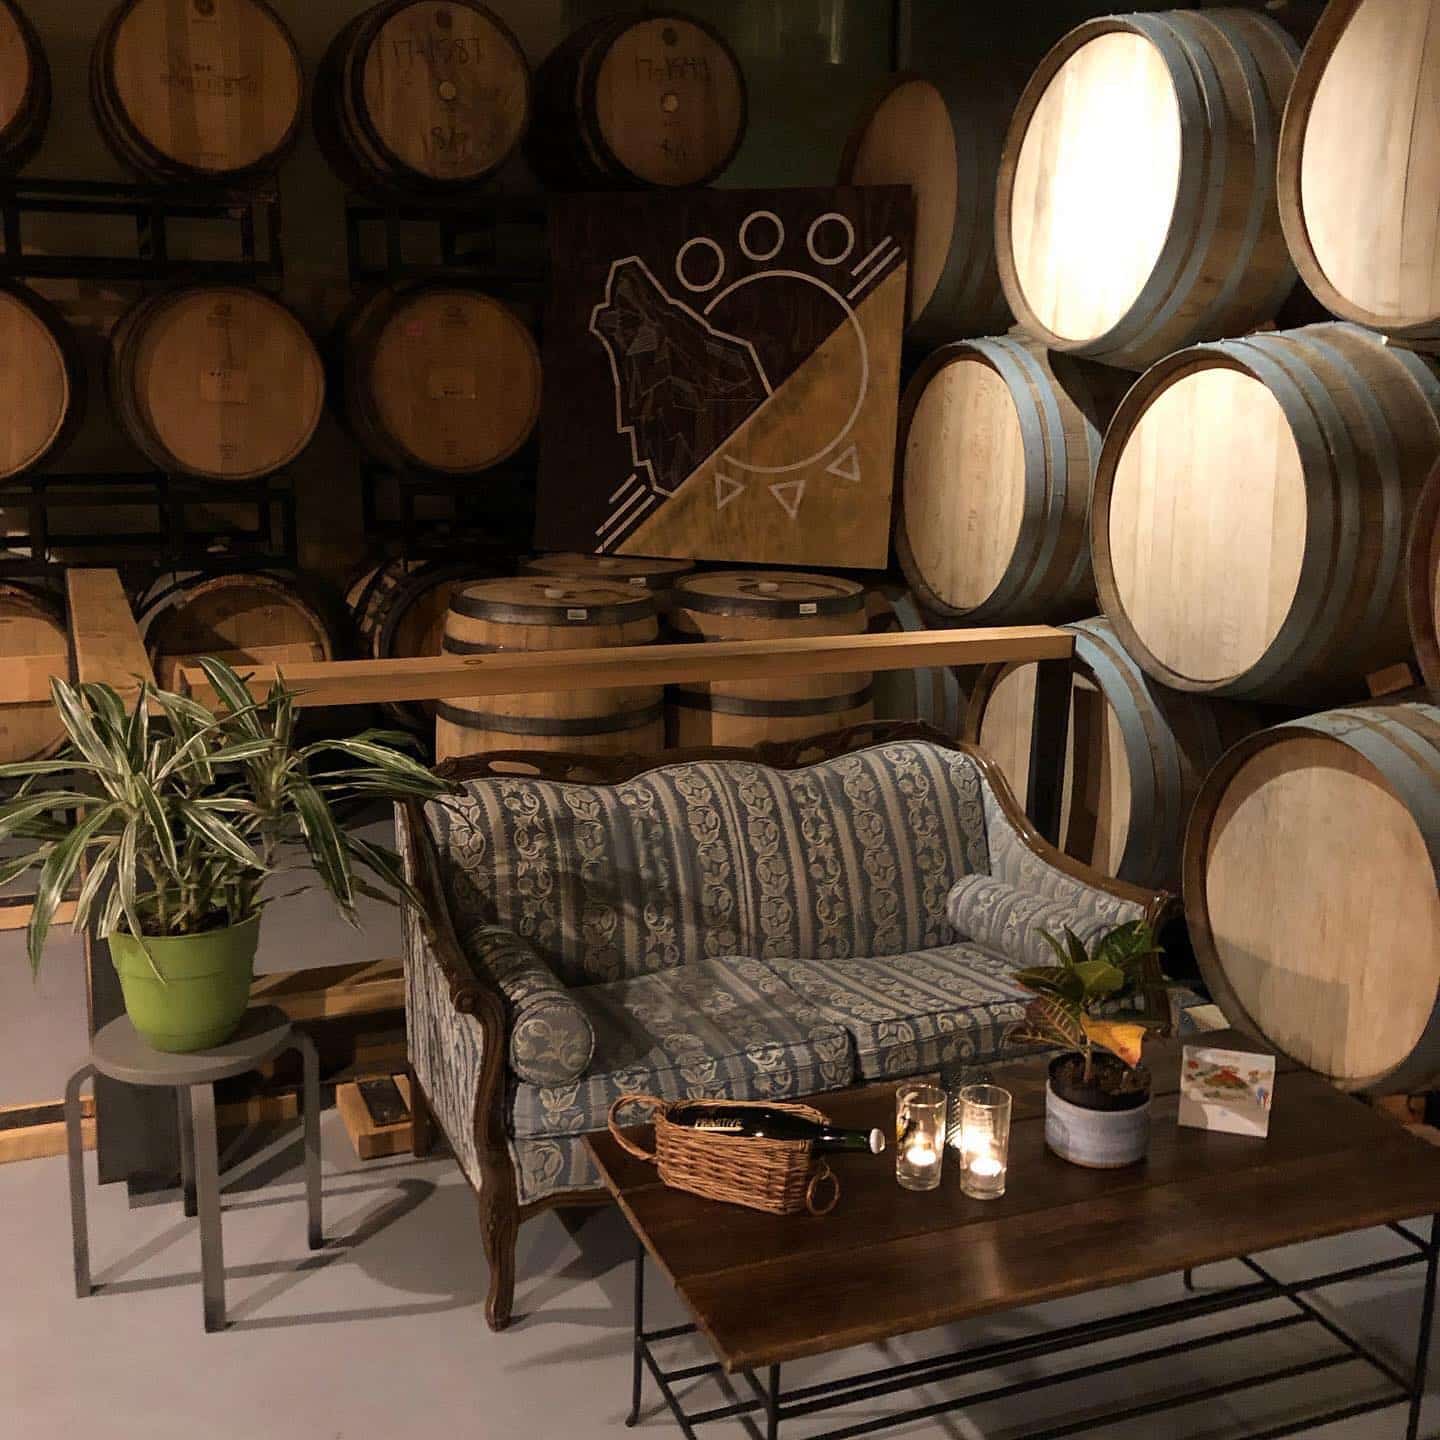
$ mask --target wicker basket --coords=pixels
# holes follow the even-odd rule
[[[726,1135],[673,1123],[670,1116],[692,1104],[719,1105],[738,1110],[750,1109],[750,1102],[712,1100],[668,1102],[645,1094],[625,1094],[611,1105],[607,1125],[615,1141],[632,1156],[655,1165],[664,1184],[705,1197],[780,1215],[800,1214],[823,1215],[833,1210],[839,1198],[839,1182],[824,1159],[815,1164],[811,1143]],[[617,1113],[631,1103],[652,1109],[656,1147],[652,1154],[623,1134],[617,1120]],[[827,1117],[812,1107],[796,1104],[767,1104],[767,1108],[784,1110],[826,1124]]]

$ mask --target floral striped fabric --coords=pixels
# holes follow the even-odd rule
[[[1002,1054],[1006,1029],[1021,1018],[1029,995],[1013,980],[1014,962],[973,944],[958,944],[923,951],[884,957],[823,961],[807,960],[769,961],[770,968],[816,1009],[846,1029],[854,1041],[858,1078],[868,1080],[905,1076],[959,1061],[987,1062]]]
[[[1125,907],[1134,913],[1115,918],[1115,914],[1078,910],[1073,902],[1015,888],[1004,881],[980,874],[963,877],[952,889],[946,911],[957,932],[991,952],[998,953],[1018,967],[1053,965],[1058,959],[1044,937],[1046,931],[1064,943],[1063,929],[1071,928],[1086,945],[1126,919],[1140,918],[1143,913],[1138,906]]]
[[[470,782],[462,796],[426,807],[461,932],[483,924],[505,926],[532,944],[567,985],[603,983],[723,956],[839,958],[900,953],[945,944],[955,937],[944,907],[951,886],[965,873],[988,868],[981,780],[968,756],[923,741],[874,747],[791,772],[736,761],[665,766],[615,786],[564,784],[520,776]]]
[[[850,1084],[855,1074],[849,1037],[840,1024],[801,997],[760,961],[728,956],[612,983],[579,988],[574,993],[587,1012],[596,1035],[595,1055],[584,1077],[568,1085],[516,1085],[513,1103],[513,1133],[518,1139],[578,1134],[604,1128],[611,1103],[623,1093],[645,1093],[664,1098],[792,1099]]]

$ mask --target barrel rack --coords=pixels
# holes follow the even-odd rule
[[[280,194],[273,176],[244,189],[178,190],[157,185],[22,177],[0,182],[0,279],[22,281],[42,279],[135,284],[142,290],[185,283],[240,283],[276,287],[284,275]],[[154,470],[66,472],[42,467],[0,484],[0,507],[15,517],[5,540],[9,554],[0,559],[0,577],[55,576],[64,567],[52,558],[55,548],[125,550],[130,560],[158,568],[209,569],[232,566],[237,559],[293,565],[296,557],[295,502],[291,480],[283,474],[222,486]],[[69,216],[85,221],[96,248],[82,252],[28,251],[27,221],[34,216]],[[145,519],[134,531],[97,534],[67,529],[66,514],[98,507],[142,510]],[[196,246],[220,252],[200,259],[183,252]]]

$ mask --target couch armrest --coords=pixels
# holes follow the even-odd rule
[[[990,875],[977,873],[964,876],[951,888],[946,903],[946,916],[960,935],[1002,955],[1022,967],[1054,965],[1057,958],[1044,937],[1045,931],[1063,940],[1062,929],[1069,927],[1087,945],[1119,922],[1108,915],[1077,907],[1067,898],[1055,898],[1036,892],[1023,890]]]
[[[579,1079],[587,1070],[595,1048],[595,1037],[588,1015],[534,947],[522,937],[500,926],[480,923],[467,932],[461,944],[469,961],[492,978],[506,998],[510,1021],[507,1052],[511,1068],[521,1080],[540,1085],[564,1085]]]
[[[505,996],[492,977],[471,961],[457,940],[439,872],[438,859],[419,801],[397,804],[397,841],[407,878],[422,897],[423,913],[407,901],[403,906],[407,1046],[412,1075],[474,1188],[515,1188],[505,1135],[505,1070],[509,1023]]]
[[[976,746],[963,742],[961,747],[975,760],[982,782],[990,876],[1023,893],[1061,904],[1072,918],[1060,921],[1083,934],[1086,927],[1106,928],[1140,918],[1146,920],[1158,936],[1180,913],[1178,898],[1168,892],[1145,889],[1108,876],[1057,849],[1040,835],[1016,800],[1006,778],[992,759]],[[1146,1018],[1167,1034],[1171,1027],[1171,1009],[1162,992],[1163,978],[1159,962],[1148,961]]]

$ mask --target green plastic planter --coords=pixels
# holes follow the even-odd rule
[[[188,936],[147,938],[146,946],[164,981],[159,980],[139,942],[128,933],[117,932],[108,937],[112,960],[119,976],[129,1018],[137,1031],[157,1050],[186,1053],[221,1044],[233,1034],[247,1010],[261,918],[257,915],[238,925]]]

